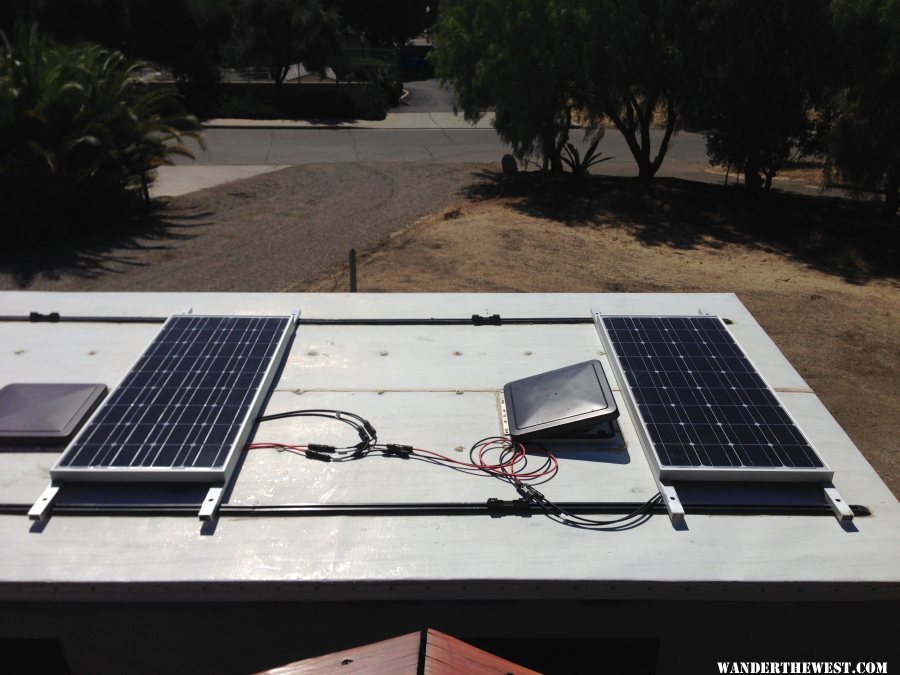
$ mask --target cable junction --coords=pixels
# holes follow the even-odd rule
[[[601,519],[588,517],[574,509],[553,502],[535,487],[551,480],[559,471],[559,461],[548,448],[535,443],[530,450],[522,443],[505,436],[493,436],[480,439],[470,447],[468,461],[455,459],[429,449],[394,443],[380,444],[375,429],[368,420],[354,413],[330,409],[306,409],[266,415],[257,419],[261,422],[298,417],[315,417],[332,419],[352,427],[360,438],[359,443],[342,447],[315,443],[301,444],[270,442],[250,443],[246,449],[274,449],[302,455],[308,459],[329,463],[361,460],[371,454],[429,463],[473,476],[490,477],[510,484],[520,496],[515,500],[489,499],[484,506],[490,515],[499,516],[537,512],[560,524],[579,529],[604,530],[621,530],[637,526],[649,519],[662,503],[662,496],[658,493],[618,518]]]

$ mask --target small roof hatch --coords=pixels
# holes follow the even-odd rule
[[[12,383],[0,389],[0,442],[11,443],[66,443],[74,434],[108,391],[105,384],[46,383]]]

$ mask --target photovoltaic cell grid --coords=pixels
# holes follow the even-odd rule
[[[138,474],[153,470],[190,472],[199,469],[223,469],[244,426],[256,412],[252,408],[258,391],[272,368],[277,367],[275,357],[292,321],[292,317],[261,317],[180,315],[171,317],[132,369],[62,456],[57,466],[64,478],[67,471],[85,469]]]
[[[825,469],[824,464],[718,317],[626,317],[602,317],[602,322],[640,414],[661,467],[784,469]]]

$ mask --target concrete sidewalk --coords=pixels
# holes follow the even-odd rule
[[[150,197],[175,197],[227,183],[286,168],[286,165],[231,165],[227,166],[205,165],[178,165],[176,166],[162,166],[157,169],[157,176],[150,188]]]
[[[226,118],[210,119],[203,123],[205,128],[238,129],[309,129],[313,130],[334,129],[381,129],[385,130],[422,129],[493,129],[494,112],[489,112],[476,124],[470,124],[460,115],[450,112],[407,112],[403,113],[389,113],[384,120],[313,119],[287,120],[259,120]]]

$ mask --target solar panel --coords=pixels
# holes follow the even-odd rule
[[[293,317],[176,315],[170,318],[130,371],[71,443],[51,472],[53,480],[210,481],[226,480],[238,457],[236,450],[242,447],[281,361],[294,325]]]
[[[659,478],[691,480],[831,480],[833,475],[719,318],[710,316],[601,316],[604,337],[618,381],[627,394],[626,401],[633,410],[632,418],[651,451],[648,455]]]

